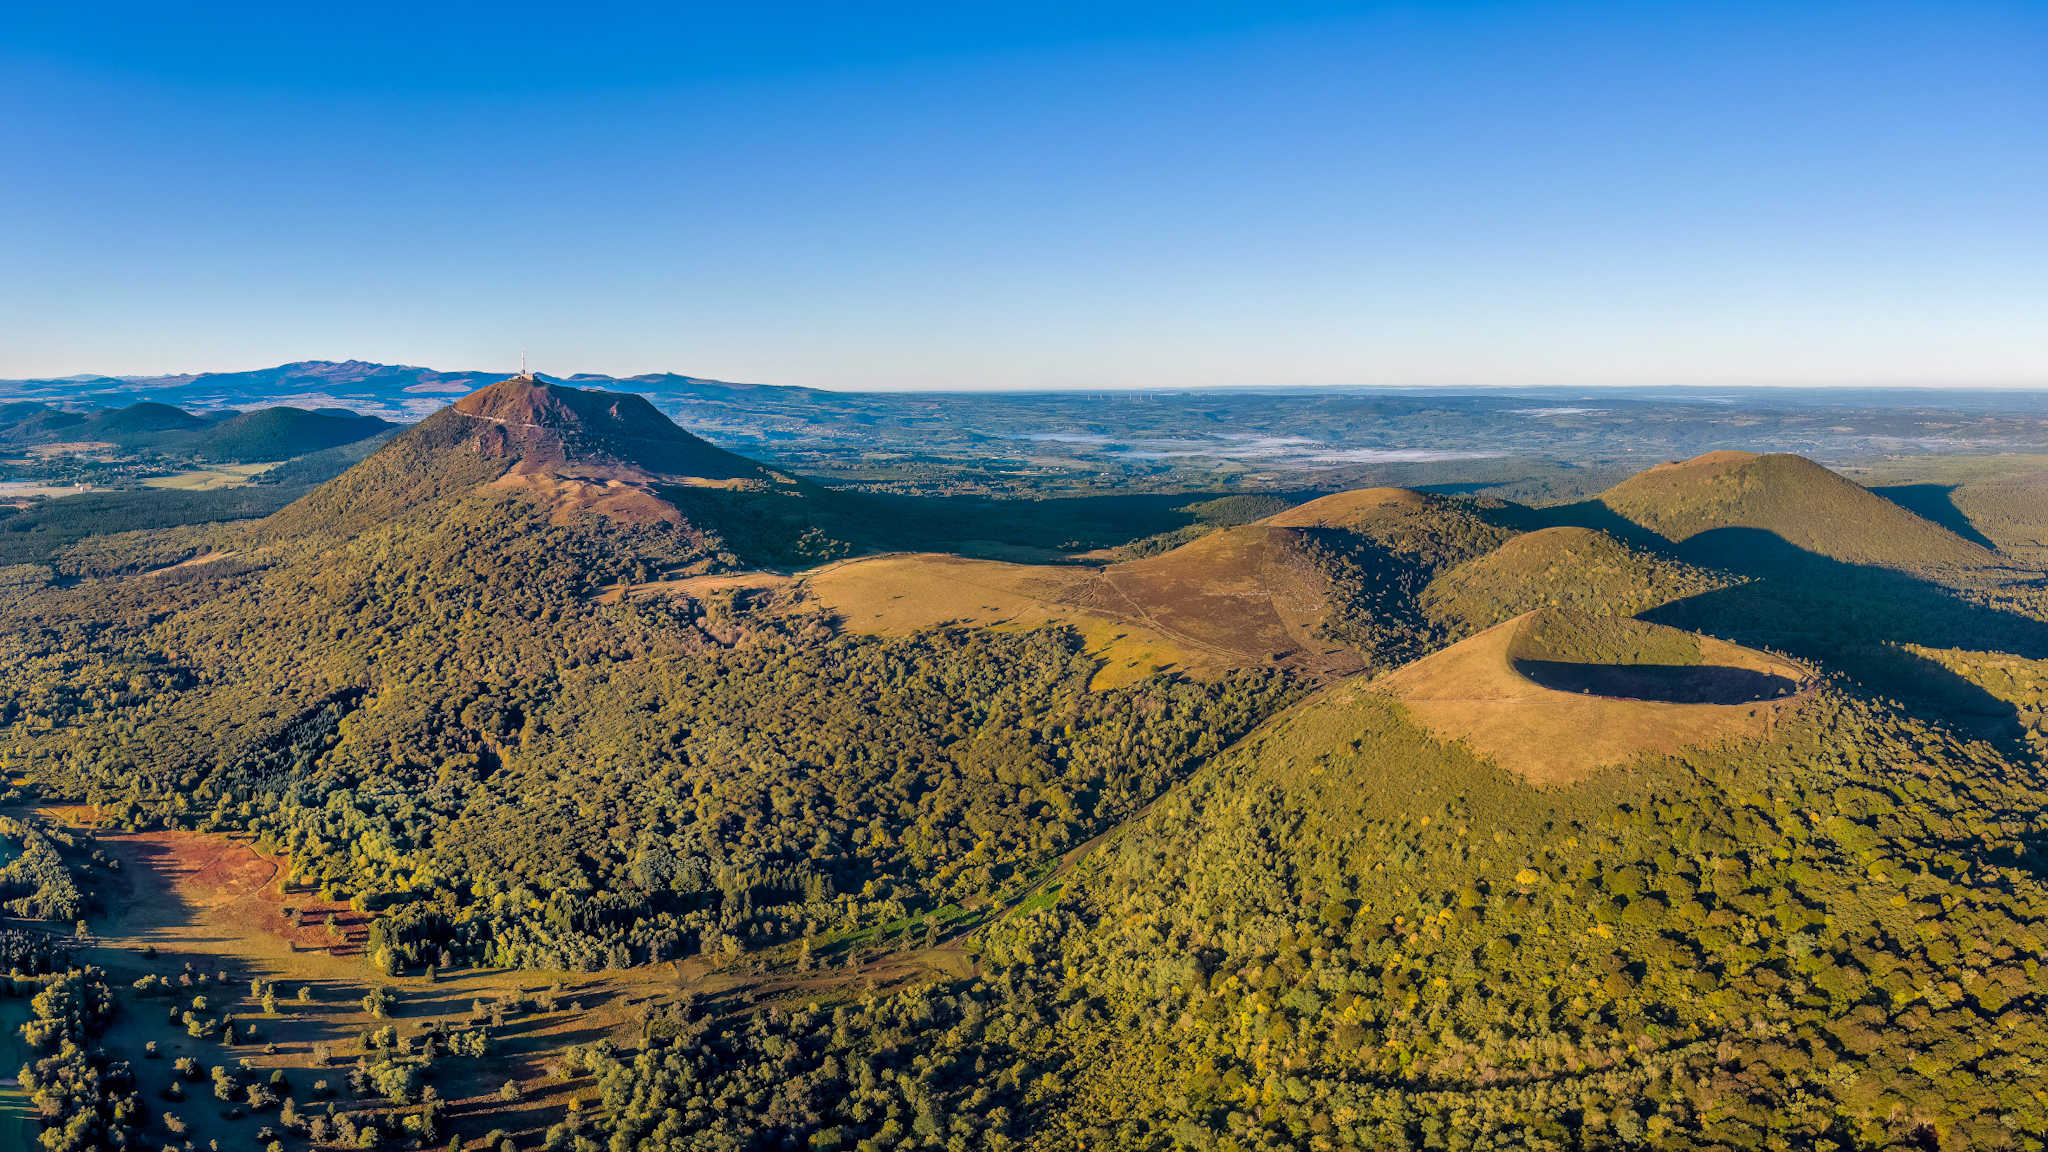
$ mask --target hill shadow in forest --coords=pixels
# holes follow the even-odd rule
[[[1661,550],[1687,562],[1726,569],[1752,578],[1746,583],[1697,595],[1645,612],[1641,618],[1813,660],[1846,673],[1866,689],[1920,705],[1968,733],[2004,739],[2016,732],[2017,709],[1960,676],[1900,645],[2002,652],[2033,659],[2048,657],[2048,623],[1970,602],[1938,583],[1891,569],[1845,563],[1801,550],[1771,531],[1721,527]]]
[[[1569,504],[1537,507],[1515,504],[1483,509],[1481,515],[1500,526],[1526,532],[1555,527],[1575,527],[1603,531],[1634,546],[1668,553],[1672,546],[1669,540],[1622,516],[1597,499]]]
[[[663,486],[659,494],[693,522],[716,531],[724,543],[747,564],[767,567],[806,566],[819,560],[860,552],[938,551],[1028,563],[1101,563],[1101,556],[1082,558],[1077,555],[1199,526],[1219,527],[1243,521],[1216,515],[1217,496],[1198,493],[1142,493],[1006,499],[978,496],[927,496],[817,489],[802,496]],[[1309,493],[1275,493],[1269,498],[1292,505]]]
[[[1965,514],[1954,505],[1952,496],[1957,486],[1938,484],[1911,484],[1873,487],[1870,491],[1986,549],[1997,550],[1997,544],[1980,533]]]

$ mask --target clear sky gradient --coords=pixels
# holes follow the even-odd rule
[[[542,371],[658,371],[835,388],[1734,383],[2048,386],[2048,3],[1335,3],[1115,2],[746,4],[87,3],[11,5],[0,19],[0,376],[234,370],[311,357],[509,370],[524,346]]]

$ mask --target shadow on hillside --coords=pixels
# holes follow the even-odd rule
[[[1485,510],[1482,514],[1501,526],[1521,531],[1533,531],[1554,527],[1575,527],[1600,530],[1637,547],[1669,552],[1671,545],[1666,539],[1618,514],[1597,498],[1571,504],[1541,507],[1511,504],[1503,508]]]
[[[2048,657],[2048,623],[1968,602],[1942,585],[1888,569],[1844,563],[1803,551],[1770,531],[1723,527],[1662,550],[1688,562],[1730,570],[1753,578],[1749,583],[1697,595],[1644,613],[1642,618],[1811,659],[1850,675],[1865,689],[1921,706],[1974,735],[2005,736],[2014,731],[2017,709],[1936,663],[1896,646],[1904,644],[2007,653],[2033,659]]]
[[[841,514],[871,545],[902,550],[957,550],[962,543],[984,542],[1057,552],[1113,547],[1196,523],[1196,515],[1178,509],[1214,497],[1197,494],[1134,494],[1028,499],[999,499],[976,497],[929,497],[887,494],[839,493]]]
[[[1995,551],[1997,547],[1994,542],[1980,533],[1964,513],[1955,506],[1952,499],[1956,485],[1926,484],[1871,487],[1872,492],[1982,547]]]
[[[99,893],[103,904],[111,904],[112,927],[157,950],[156,970],[174,981],[179,973],[162,961],[203,938],[182,930],[196,919],[197,909],[168,879],[180,863],[168,845],[158,840],[134,833],[113,833],[96,836],[95,845],[120,862],[121,872],[114,890]]]
[[[1075,553],[1115,547],[1203,522],[1189,507],[1218,499],[1213,493],[1151,493],[1058,497],[1038,499],[955,496],[940,497],[818,489],[803,495],[664,486],[658,492],[695,524],[716,531],[722,543],[750,566],[801,567],[860,552],[943,551],[1037,563],[1062,563]],[[1269,494],[1294,503],[1316,493],[1288,492]]]
[[[1624,699],[1674,703],[1734,705],[1774,699],[1794,694],[1800,686],[1792,679],[1746,668],[1710,665],[1603,664],[1528,659],[1514,661],[1515,670],[1537,684],[1558,691]]]

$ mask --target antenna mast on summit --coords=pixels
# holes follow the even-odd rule
[[[527,367],[527,355],[526,350],[522,349],[521,356],[520,372],[519,375],[521,379],[531,379],[530,373]]]

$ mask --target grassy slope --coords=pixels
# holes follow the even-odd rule
[[[1536,611],[1517,632],[1508,654],[1513,659],[1535,659],[1600,664],[1647,664],[1696,665],[1702,662],[1701,639],[1679,630],[1625,618],[1583,614],[1558,608]]]
[[[1545,609],[1501,625],[1399,669],[1382,682],[1385,689],[1405,701],[1417,723],[1444,739],[1459,739],[1504,768],[1539,785],[1574,784],[1600,768],[1628,762],[1644,754],[1669,754],[1681,747],[1761,737],[1802,707],[1797,698],[1740,704],[1680,703],[1590,695],[1545,688],[1516,666],[1527,657],[1609,665],[1654,664],[1699,665],[1751,670],[1795,683],[1807,678],[1804,671],[1767,655],[1675,630],[1630,620],[1581,616]]]
[[[1529,1138],[1589,1144],[1658,1119],[1680,1134],[1727,1122],[1760,1124],[1746,1099],[1790,1100],[1785,1050],[1839,1063],[1875,1028],[1931,1072],[1872,1066],[1859,1084],[1895,1095],[1901,1120],[1978,1125],[1985,1096],[2016,1084],[2009,1050],[2035,1052],[2031,1038],[2001,1034],[2005,1047],[1961,1061],[1954,1045],[1984,1023],[1947,1014],[1958,1002],[1973,1013],[2037,947],[2010,926],[2039,920],[2038,894],[2014,868],[2012,810],[2032,811],[2023,771],[1933,732],[1837,700],[1745,758],[1661,758],[1570,790],[1536,791],[1464,750],[1432,740],[1381,698],[1334,694],[1248,742],[1224,766],[1133,834],[991,950],[991,975],[1072,981],[1048,1013],[1047,1068],[1069,1053],[1071,1069],[1030,1090],[1047,1146],[1143,1146],[1178,1119],[1246,1143],[1254,1126],[1283,1144],[1349,1131],[1353,1140],[1396,1143],[1381,1106],[1406,1108],[1398,1142],[1418,1141],[1479,1115]],[[408,674],[432,655],[461,677],[534,678],[532,711],[566,687],[609,683],[605,654],[583,634],[524,625],[583,611],[572,597],[510,598],[494,578],[544,586],[577,578],[571,563],[531,575],[576,540],[535,539],[525,552],[487,532],[505,508],[463,500],[365,538],[268,586],[280,616],[237,620],[214,609],[218,635],[188,628],[171,634],[260,648],[247,668],[269,675],[306,658],[295,642],[315,620],[335,627],[337,682],[359,682],[377,660]],[[617,686],[560,701],[559,758],[508,793],[508,804],[541,794],[559,765],[589,766],[599,782],[631,792],[640,749],[662,742],[613,731],[579,748],[589,716],[631,727],[645,705],[622,675]],[[358,730],[346,747],[364,766],[451,749],[407,746],[400,708],[432,713],[481,689],[391,676],[384,731]],[[1821,980],[1863,985],[1899,952],[1929,969],[1943,1005],[1922,1022],[1900,996],[1840,1000]],[[1847,1096],[1838,1142],[1866,1144],[1903,1133],[1881,1096]],[[1658,1059],[1712,1041],[1736,1045],[1743,1069]],[[668,623],[606,615],[604,642],[632,646]],[[1892,935],[1834,935],[1794,916],[1825,908]],[[599,818],[564,807],[554,820],[603,852]],[[592,670],[549,684],[537,677],[571,648]],[[1823,937],[1832,967],[1819,972],[1793,934]],[[1740,882],[1706,875],[1702,858],[1741,860]],[[1838,814],[1884,832],[1881,845],[1830,822]],[[1943,893],[1967,900],[1970,921],[1938,911]],[[1780,1032],[1728,1035],[1736,1014]],[[797,668],[824,687],[838,671],[829,664]],[[1712,971],[1716,989],[1685,985],[1686,971]],[[1938,960],[1937,936],[1951,955],[1982,955],[1966,966]],[[1570,939],[1544,939],[1543,926],[1572,928]],[[1412,977],[1389,977],[1395,950]],[[1858,798],[1881,791],[1893,812]],[[1399,519],[1412,540],[1430,526]],[[1521,857],[1543,875],[1523,884]],[[2013,996],[2026,1022],[2039,1006]],[[1540,1083],[1550,1100],[1514,1092]],[[1883,1021],[1852,1014],[1883,1006]]]
[[[2029,476],[1965,485],[1954,491],[1951,497],[1955,506],[1979,531],[2002,551],[2022,561],[2048,567],[2048,522],[2044,522],[2042,509],[2048,508],[2048,472]]]
[[[949,622],[972,627],[1029,628],[1060,620],[1077,628],[1090,654],[1102,663],[1090,684],[1098,689],[1129,684],[1166,669],[1212,675],[1220,670],[1206,652],[1175,642],[1168,634],[1125,618],[1078,608],[1067,599],[1075,585],[1089,578],[1087,570],[1069,567],[1036,567],[929,554],[907,554],[836,563],[802,576],[804,593],[848,630],[865,634],[901,636]]]

